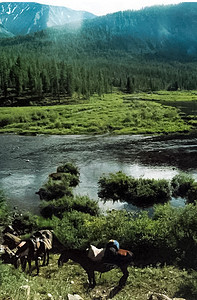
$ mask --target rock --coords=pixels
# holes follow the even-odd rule
[[[183,298],[170,298],[167,296],[163,294],[157,293],[155,293],[149,292],[147,296],[147,300],[187,300]]]
[[[68,295],[68,300],[83,300],[83,298],[76,294],[73,295],[69,294]]]
[[[164,294],[156,293],[149,292],[147,296],[147,300],[172,300],[172,299],[165,295]]]

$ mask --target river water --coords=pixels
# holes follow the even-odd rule
[[[75,190],[75,194],[88,195],[93,199],[98,199],[98,179],[104,174],[121,170],[127,174],[139,178],[140,176],[146,178],[161,178],[170,179],[181,171],[189,172],[197,180],[197,134],[190,135],[168,135],[164,137],[138,136],[111,136],[107,135],[93,136],[48,136],[44,135],[32,136],[0,135],[0,187],[5,193],[11,206],[15,206],[24,211],[38,212],[40,203],[39,196],[34,193],[46,182],[49,174],[56,171],[57,166],[70,160],[77,165],[80,171],[80,184]],[[100,201],[100,205],[104,210],[108,208],[120,208],[124,207],[133,209],[134,208],[125,204],[107,202],[105,205]],[[183,199],[172,199],[172,204],[176,206],[184,205]]]

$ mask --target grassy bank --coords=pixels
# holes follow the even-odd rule
[[[181,132],[191,130],[191,125],[187,124],[181,117],[176,109],[172,107],[167,107],[155,102],[151,102],[149,97],[153,97],[154,94],[140,94],[129,95],[129,101],[126,95],[115,93],[117,94],[107,94],[102,97],[94,96],[80,104],[75,104],[56,106],[30,107],[0,107],[0,133],[32,134],[101,134],[105,133],[120,134],[143,134],[164,133]],[[161,96],[165,98],[172,97],[176,98],[176,94],[169,92],[162,92]],[[180,96],[184,98],[187,96],[189,101],[193,99],[190,95],[190,92],[180,92],[185,96]],[[139,100],[141,99],[146,99],[150,101]]]
[[[149,93],[144,93],[144,92],[131,95],[131,98],[134,99],[142,99],[149,100],[168,101],[197,101],[197,91],[157,91]]]
[[[120,278],[122,276],[120,271],[116,269],[104,274],[100,277],[99,273],[96,273],[97,286],[92,290],[88,290],[87,276],[84,270],[78,265],[70,261],[61,268],[57,266],[58,255],[50,255],[50,265],[45,267],[40,268],[40,272],[39,276],[33,277],[21,272],[21,270],[15,270],[13,266],[9,265],[0,265],[1,270],[0,279],[1,285],[0,296],[0,300],[14,299],[16,300],[27,299],[27,289],[29,286],[30,292],[29,300],[40,300],[55,299],[53,300],[67,299],[68,293],[80,295],[84,299],[88,300],[97,299],[106,299],[110,292],[117,285]],[[196,299],[197,293],[197,287],[194,280],[197,276],[196,272],[190,273],[184,270],[180,270],[173,267],[161,267],[153,268],[152,266],[144,268],[129,267],[129,277],[126,286],[112,299],[117,300],[145,300],[149,291],[166,294],[170,297],[184,297],[188,300],[192,300]]]

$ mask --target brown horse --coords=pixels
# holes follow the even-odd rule
[[[86,250],[83,250],[71,249],[69,250],[65,250],[61,255],[58,261],[58,266],[62,266],[64,262],[66,262],[70,259],[77,263],[81,265],[81,266],[86,272],[88,276],[89,283],[89,287],[93,288],[96,284],[95,277],[95,273],[93,272],[97,271],[102,273],[107,272],[116,267],[120,268],[123,274],[124,275],[120,278],[119,285],[118,285],[121,289],[126,283],[127,279],[129,275],[128,269],[128,265],[132,262],[133,258],[133,253],[127,250],[124,250],[120,249],[116,257],[112,257],[109,262],[103,259],[99,261],[94,261],[89,258]]]

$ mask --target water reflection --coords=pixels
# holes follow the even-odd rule
[[[163,104],[163,105],[172,106],[177,108],[181,110],[184,114],[189,115],[197,115],[197,101],[195,100],[191,101],[157,101],[159,102]]]
[[[113,172],[122,171],[129,175],[136,177],[153,178],[157,179],[162,178],[170,179],[175,175],[182,170],[190,172],[197,179],[197,158],[197,139],[196,135],[189,136],[185,135],[177,136],[156,137],[146,136],[110,136],[106,135],[98,136],[38,136],[30,137],[10,135],[0,135],[0,186],[6,193],[12,206],[16,206],[33,212],[37,212],[40,201],[38,196],[35,193],[47,179],[49,174],[56,171],[57,166],[67,161],[72,161],[77,164],[80,170],[80,184],[76,189],[75,193],[83,195],[88,195],[92,198],[97,199],[98,183],[100,176]],[[107,203],[104,205],[100,202],[101,207],[107,208],[120,207],[125,207],[125,203]],[[184,203],[179,199],[176,203]]]

